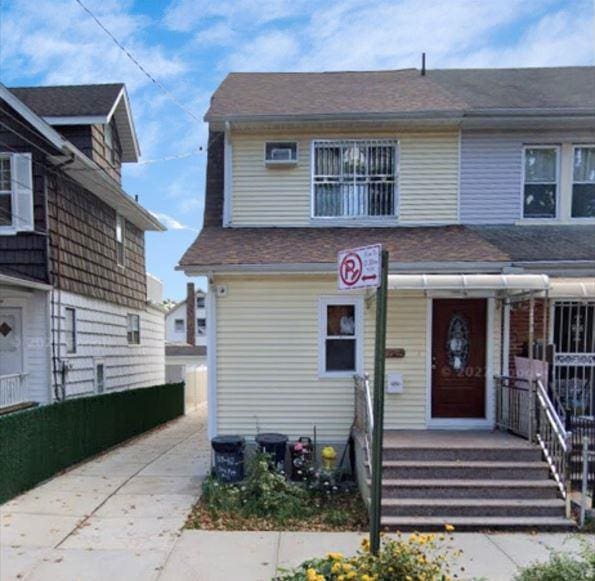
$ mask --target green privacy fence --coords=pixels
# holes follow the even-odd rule
[[[178,383],[130,390],[74,399],[50,405],[33,408],[0,417],[0,504],[73,464],[183,414],[184,410],[184,383]]]

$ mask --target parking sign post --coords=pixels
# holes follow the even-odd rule
[[[371,466],[372,472],[370,519],[370,551],[377,555],[380,545],[381,504],[382,486],[382,467],[385,364],[387,301],[388,271],[389,254],[379,244],[340,251],[337,256],[338,276],[338,290],[376,288],[376,328],[374,374],[373,429]]]

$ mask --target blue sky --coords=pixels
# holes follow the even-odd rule
[[[201,120],[212,92],[229,71],[271,71],[380,69],[419,66],[421,51],[427,52],[429,68],[582,65],[595,65],[595,0],[386,0],[326,0],[322,2],[299,0],[244,0],[238,1],[170,0],[82,0],[162,85]],[[186,278],[173,267],[201,228],[204,201],[205,153],[197,150],[206,144],[207,127],[180,109],[136,68],[74,0],[3,0],[0,39],[0,81],[9,86],[123,81],[128,85],[144,163],[124,167],[124,187],[168,226],[168,233],[147,235],[147,269],[165,282],[165,296],[179,300],[185,293]],[[178,160],[147,163],[158,158],[192,154]]]

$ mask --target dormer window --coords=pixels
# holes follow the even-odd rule
[[[316,218],[383,218],[396,216],[398,192],[397,181],[397,140],[350,140],[332,141],[313,141],[313,185],[312,215]]]

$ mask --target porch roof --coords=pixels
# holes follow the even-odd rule
[[[515,294],[521,292],[542,292],[550,289],[549,276],[542,274],[451,274],[447,275],[439,274],[393,274],[388,276],[388,288],[393,290],[455,291],[459,292],[478,291],[498,291],[502,294]]]
[[[586,279],[566,278],[555,278],[550,281],[551,284],[549,294],[550,298],[584,299],[595,299],[595,278]]]

